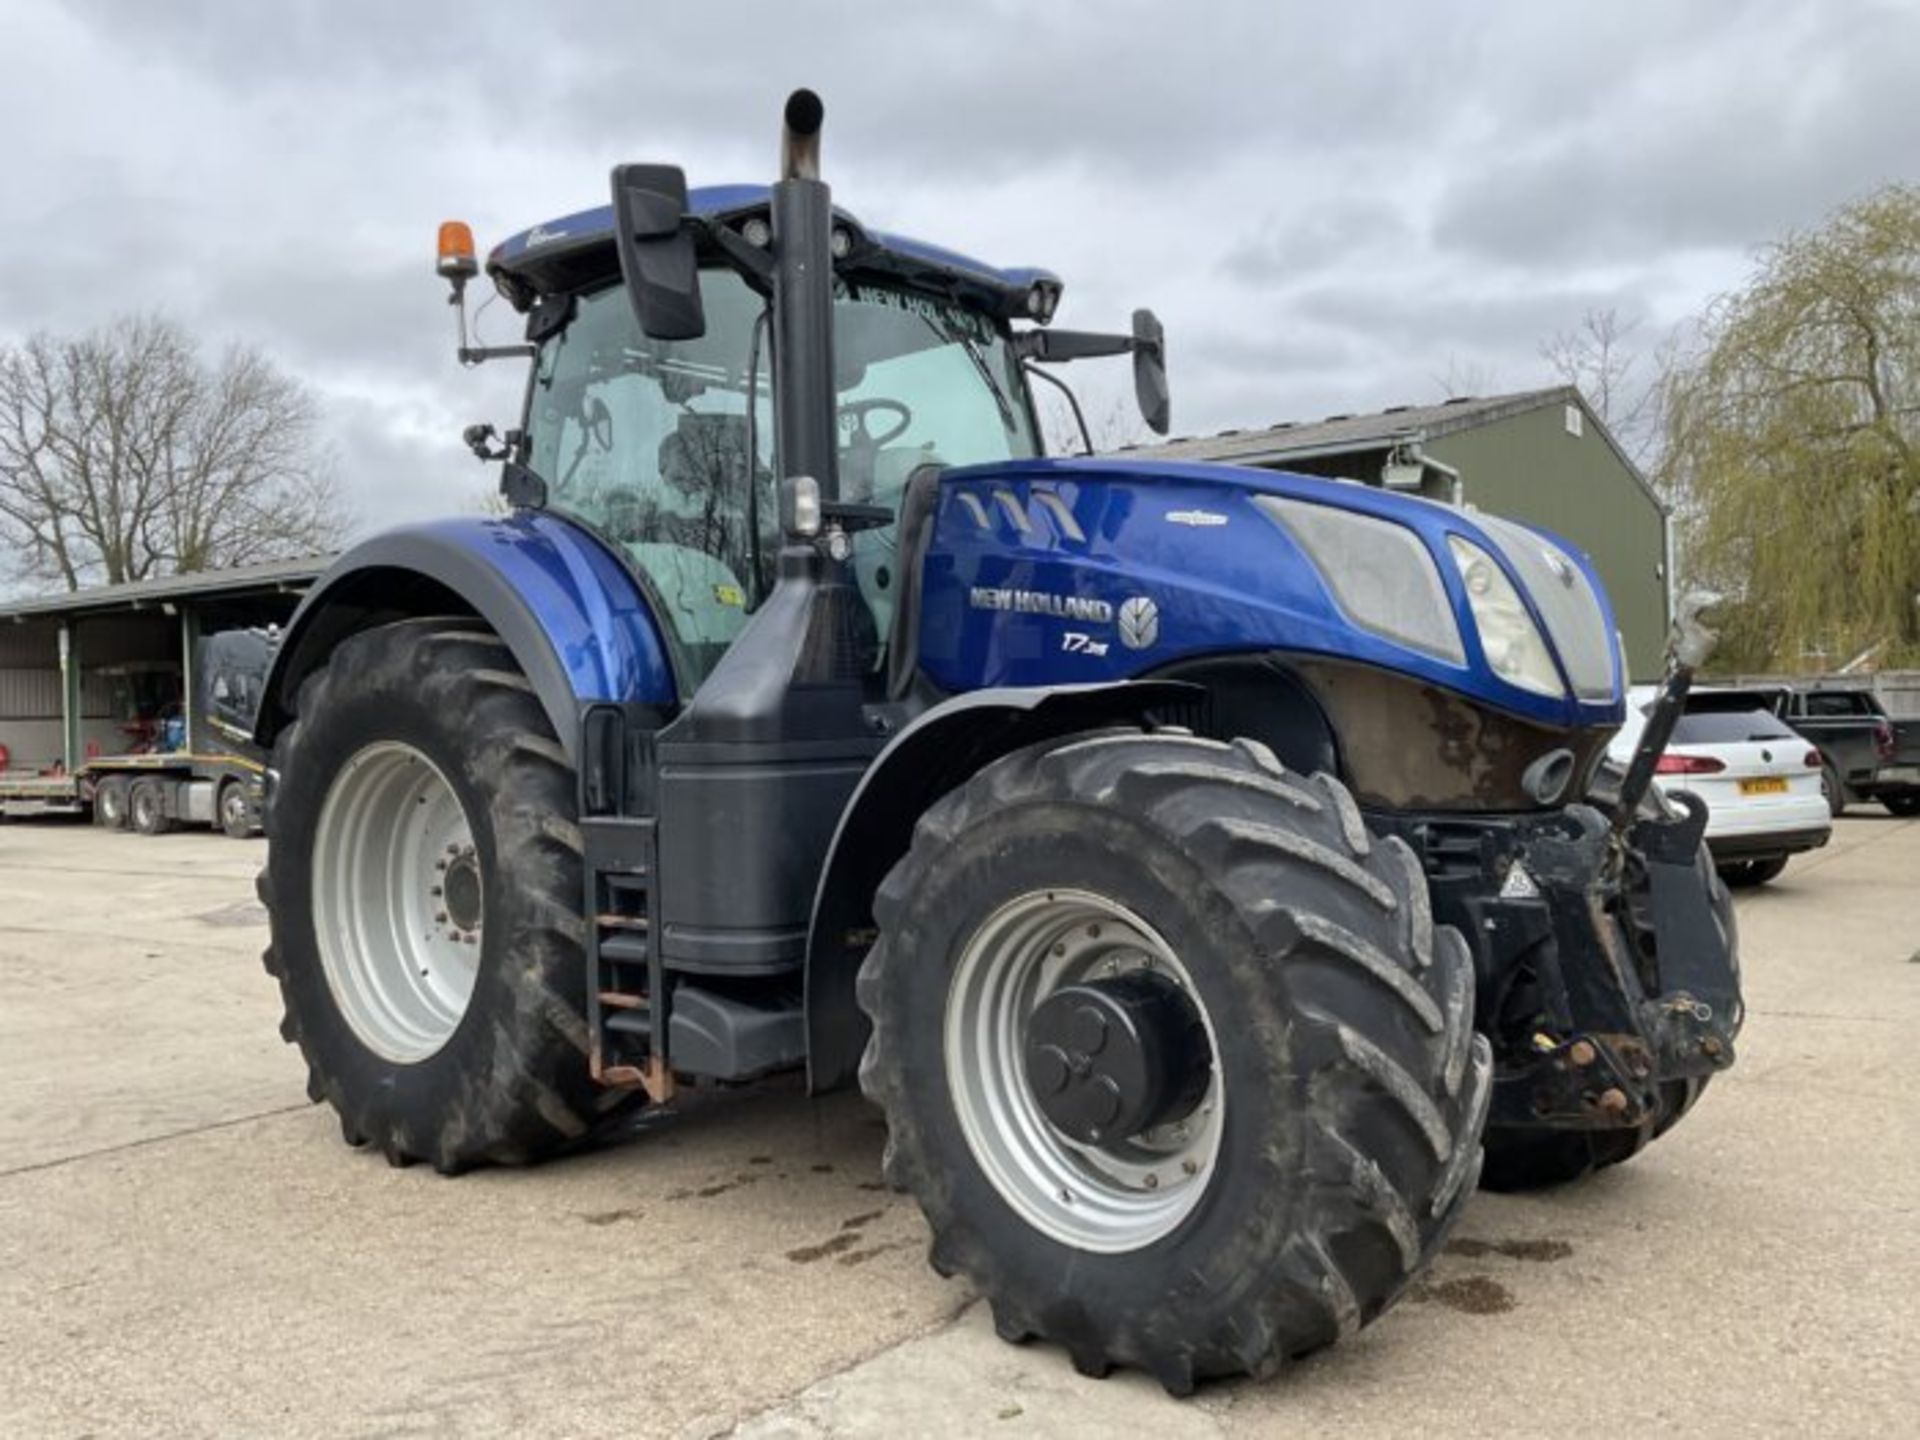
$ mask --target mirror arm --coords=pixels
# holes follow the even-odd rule
[[[771,298],[775,263],[770,253],[749,243],[736,231],[724,224],[688,217],[688,223],[698,236],[708,240],[750,288],[764,298]]]
[[[1088,425],[1075,393],[1067,383],[1047,372],[1029,360],[1022,360],[1022,369],[1029,377],[1044,380],[1065,395],[1080,432],[1087,456],[1093,456],[1095,452]]]

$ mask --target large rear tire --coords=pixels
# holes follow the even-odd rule
[[[1206,1376],[1267,1372],[1374,1319],[1426,1264],[1475,1186],[1491,1071],[1490,1051],[1472,1032],[1472,964],[1459,934],[1431,926],[1424,876],[1403,842],[1372,838],[1337,780],[1289,775],[1262,745],[1127,731],[1040,745],[998,761],[932,807],[875,900],[879,938],[860,971],[860,1002],[874,1024],[860,1080],[888,1117],[887,1180],[915,1194],[934,1232],[930,1260],[942,1274],[965,1273],[990,1301],[1001,1336],[1058,1340],[1085,1374],[1138,1365],[1180,1394]],[[1052,1062],[1035,1047],[1050,1004],[1132,984],[1157,988],[1188,1016],[1175,1029],[1204,1065],[1179,1071],[1185,1100],[1143,1129],[1071,1136],[1048,1107],[1061,1086],[1108,1082],[1105,1044],[1066,1039]]]
[[[1920,791],[1910,790],[1885,794],[1879,797],[1883,806],[1895,817],[1908,818],[1920,815]]]
[[[508,647],[476,620],[400,621],[346,639],[300,693],[297,719],[280,736],[274,759],[280,779],[267,808],[268,862],[259,886],[273,930],[265,966],[279,981],[285,1008],[282,1033],[307,1059],[309,1097],[334,1106],[349,1144],[372,1144],[396,1165],[424,1159],[446,1174],[478,1164],[531,1162],[577,1142],[620,1097],[590,1079],[585,1015],[584,896],[574,771]]]

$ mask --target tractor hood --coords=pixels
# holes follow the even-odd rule
[[[1208,655],[1273,649],[1349,660],[1412,676],[1536,723],[1568,729],[1618,725],[1623,713],[1623,665],[1612,612],[1590,560],[1565,540],[1528,526],[1348,482],[1233,466],[1140,460],[1056,459],[957,468],[944,473],[925,569],[928,601],[920,654],[931,677],[948,688],[1124,679]],[[1059,636],[991,623],[996,610],[1051,616]],[[935,599],[943,586],[963,593]]]

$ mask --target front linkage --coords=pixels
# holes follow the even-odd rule
[[[1673,1105],[1673,1088],[1730,1066],[1743,1013],[1739,995],[1735,933],[1724,890],[1701,854],[1704,808],[1643,818],[1621,836],[1598,808],[1578,803],[1547,816],[1502,818],[1399,817],[1397,828],[1423,857],[1437,921],[1460,927],[1474,949],[1478,984],[1477,1026],[1493,1040],[1497,1066],[1489,1129],[1630,1130],[1662,1122]]]
[[[1739,990],[1737,939],[1730,901],[1702,847],[1706,808],[1689,796],[1667,803],[1649,787],[1653,769],[1715,636],[1698,621],[1709,597],[1688,597],[1676,628],[1666,676],[1638,749],[1623,772],[1582,802],[1551,813],[1525,816],[1379,815],[1374,821],[1405,836],[1424,861],[1436,920],[1455,925],[1470,939],[1478,980],[1476,1024],[1493,1041],[1497,1070],[1488,1128],[1489,1181],[1516,1185],[1552,1183],[1628,1156],[1679,1117],[1711,1075],[1731,1065],[1744,1012]]]

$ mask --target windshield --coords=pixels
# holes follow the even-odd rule
[[[620,286],[580,297],[573,322],[543,346],[536,361],[528,415],[531,466],[547,483],[549,508],[579,518],[625,551],[655,590],[689,686],[704,678],[772,584],[779,535],[769,344],[762,300],[732,271],[707,271],[702,277],[707,333],[686,342],[657,341],[641,334]],[[842,499],[898,508],[907,477],[922,464],[960,465],[1032,456],[1039,453],[1022,377],[1004,335],[986,318],[937,298],[886,289],[840,285],[835,298],[835,332]],[[891,526],[854,537],[854,568],[881,640],[890,624],[896,575]]]

